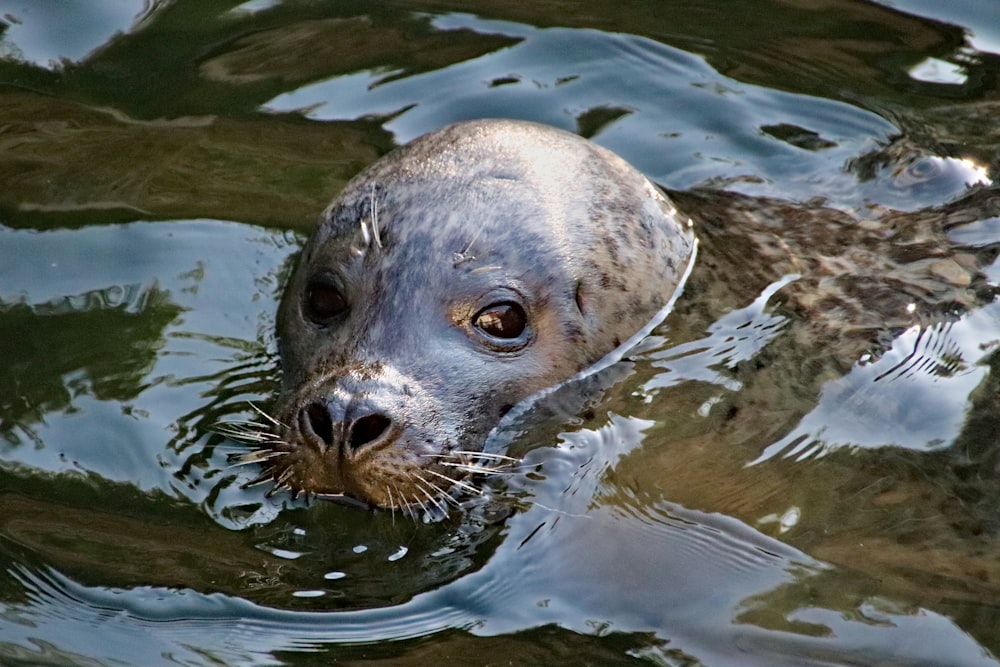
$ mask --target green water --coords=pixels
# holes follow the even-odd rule
[[[0,0],[0,579],[0,665],[538,664],[793,665],[994,665],[1000,654],[1000,389],[998,385],[1000,190],[1000,4],[992,1],[932,2],[468,2]],[[673,194],[702,237],[698,264],[673,314],[636,354],[539,404],[497,440],[525,462],[483,501],[436,524],[241,488],[252,472],[230,467],[226,456],[242,448],[212,430],[220,420],[255,417],[249,401],[268,404],[277,385],[273,311],[297,249],[323,207],[353,174],[399,144],[456,119],[499,116],[526,118],[573,130],[618,152]]]

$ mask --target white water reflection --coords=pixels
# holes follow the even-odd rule
[[[920,451],[931,451],[949,447],[961,431],[973,391],[986,377],[988,370],[984,362],[997,346],[996,332],[1000,326],[1000,303],[993,303],[961,316],[957,321],[912,327],[896,338],[890,350],[877,359],[859,361],[846,376],[827,382],[823,387],[818,405],[802,419],[791,433],[768,447],[751,465],[779,456],[802,459],[824,454],[837,447],[876,447],[895,446]]]
[[[949,62],[929,57],[907,70],[910,77],[918,81],[951,85],[963,85],[968,80],[968,76],[964,68]]]
[[[336,612],[305,612],[274,609],[232,596],[152,586],[130,588],[87,586],[58,571],[18,565],[7,574],[33,593],[26,600],[0,601],[0,656],[45,656],[52,637],[60,637],[60,659],[86,657],[109,663],[142,664],[273,664],[276,656],[362,645],[373,649],[387,641],[420,638],[447,630],[483,637],[500,637],[539,628],[559,629],[582,635],[628,633],[637,652],[663,664],[702,664],[722,667],[880,664],[998,666],[996,660],[948,618],[929,610],[908,608],[865,593],[867,580],[834,569],[727,516],[694,511],[649,496],[613,479],[618,458],[641,446],[650,421],[610,414],[603,426],[564,433],[555,447],[530,453],[525,462],[532,473],[512,477],[510,490],[531,499],[530,506],[510,519],[503,542],[483,568],[395,606]],[[821,601],[799,589],[837,591]],[[96,646],[89,633],[99,624],[102,640]]]
[[[56,69],[65,61],[77,62],[84,59],[89,53],[108,42],[115,33],[128,31],[137,21],[150,12],[155,3],[150,0],[92,0],[82,3],[71,0],[0,0],[0,20],[7,28],[0,33],[0,57],[12,58],[33,63],[41,67]]]
[[[857,198],[857,178],[840,168],[851,159],[874,149],[877,143],[889,143],[898,129],[881,117],[851,105],[749,85],[718,73],[703,58],[643,37],[581,29],[535,27],[508,22],[484,20],[464,13],[434,17],[434,26],[442,30],[471,30],[484,35],[497,34],[519,40],[515,45],[440,69],[403,76],[400,70],[370,69],[317,82],[274,97],[261,108],[271,112],[299,112],[314,120],[351,120],[368,117],[388,117],[384,125],[401,144],[449,122],[480,117],[526,118],[577,132],[579,119],[594,109],[623,109],[628,111],[600,128],[594,140],[620,154],[655,181],[672,188],[682,189],[727,178],[752,194],[812,197],[818,188],[846,206]],[[824,140],[824,150],[805,150],[760,131],[760,126],[780,122],[805,128]],[[948,182],[944,189],[964,188],[964,182]],[[906,204],[917,207],[923,199],[909,197]]]

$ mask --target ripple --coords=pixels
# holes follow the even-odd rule
[[[789,275],[770,285],[748,306],[726,313],[708,328],[709,335],[700,339],[672,346],[665,350],[647,355],[653,360],[651,365],[665,370],[645,383],[642,391],[648,394],[656,390],[674,386],[684,381],[700,381],[716,384],[730,391],[739,391],[742,386],[740,382],[719,369],[733,370],[738,363],[752,359],[765,347],[782,333],[787,321],[785,317],[769,313],[768,303],[785,286],[798,279],[798,275]]]
[[[822,455],[838,447],[900,447],[921,451],[932,451],[950,446],[961,432],[971,393],[987,376],[986,357],[992,353],[1000,320],[1000,305],[994,303],[962,316],[957,321],[936,323],[927,327],[915,326],[896,338],[890,350],[875,360],[866,359],[856,364],[846,376],[824,383],[818,405],[786,436],[769,446],[750,466],[777,456],[801,459]]]
[[[272,112],[297,111],[316,120],[352,120],[370,117],[386,118],[385,124],[400,144],[449,122],[470,118],[499,116],[529,119],[570,130],[593,128],[592,118],[598,114],[606,121],[597,126],[595,139],[623,156],[656,181],[677,190],[708,183],[723,183],[751,194],[767,194],[808,200],[819,190],[829,195],[831,205],[859,206],[857,177],[840,169],[841,165],[872,149],[874,136],[887,145],[898,130],[882,118],[851,105],[749,85],[717,73],[703,58],[643,37],[583,29],[541,28],[508,22],[484,20],[467,14],[449,14],[433,18],[439,29],[468,29],[484,34],[500,34],[520,40],[517,44],[449,67],[400,78],[377,69],[332,78],[280,94],[262,106]],[[795,127],[799,135],[813,137],[805,146],[763,129]],[[877,199],[879,191],[873,190],[865,195]]]

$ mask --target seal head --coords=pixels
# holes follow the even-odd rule
[[[353,498],[369,505],[402,508],[433,503],[459,478],[461,453],[480,450],[488,433],[512,405],[591,366],[647,324],[677,291],[693,249],[693,234],[664,195],[620,157],[576,135],[533,123],[503,120],[462,122],[421,137],[383,158],[356,176],[321,216],[319,227],[305,246],[283,296],[277,325],[283,384],[275,415],[279,431],[258,458],[277,489]]]

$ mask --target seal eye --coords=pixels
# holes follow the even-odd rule
[[[312,279],[305,290],[304,312],[307,318],[318,324],[325,324],[347,309],[347,302],[340,290],[328,281],[323,279]]]
[[[473,319],[473,325],[489,336],[500,339],[509,340],[518,338],[524,331],[526,327],[526,315],[522,307],[516,303],[508,302],[504,302],[489,305],[478,312]]]

